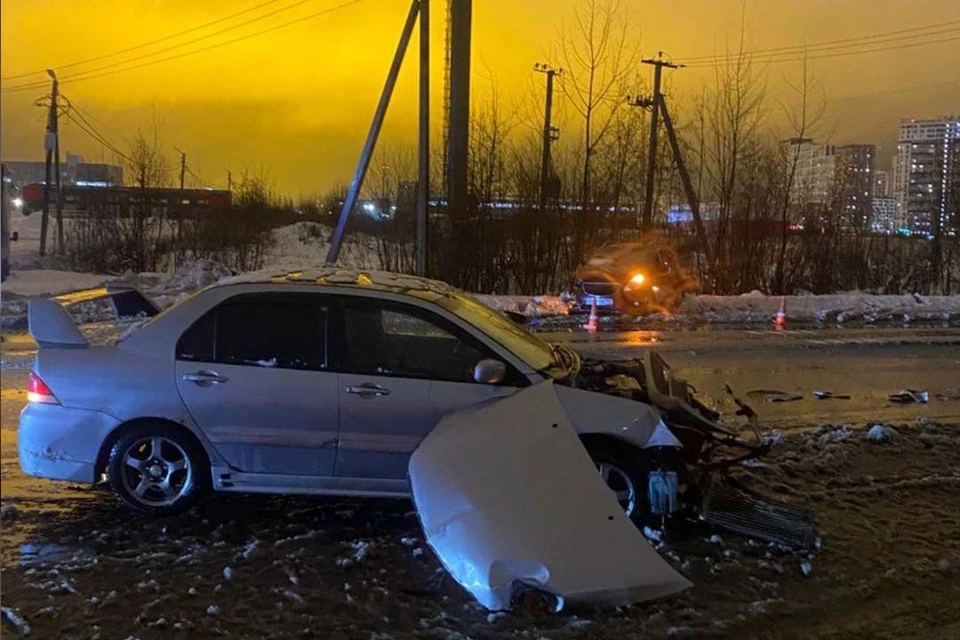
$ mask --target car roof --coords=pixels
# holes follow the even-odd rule
[[[406,274],[372,270],[362,270],[331,267],[327,268],[315,268],[292,271],[263,270],[227,277],[213,284],[211,288],[243,284],[312,284],[329,287],[333,286],[352,287],[382,291],[408,293],[431,293],[439,297],[455,293],[456,289],[443,282]]]

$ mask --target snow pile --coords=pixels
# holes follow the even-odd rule
[[[960,295],[943,296],[897,295],[877,295],[857,292],[821,295],[788,296],[784,298],[788,323],[795,322],[821,324],[834,322],[838,324],[853,321],[859,321],[867,324],[884,320],[901,319],[905,322],[912,320],[950,320],[960,317]],[[687,296],[679,308],[680,314],[698,317],[712,323],[769,323],[780,308],[781,296],[768,296],[754,291],[740,296],[715,296],[711,295]]]
[[[528,317],[536,317],[566,315],[570,313],[570,305],[558,296],[541,295],[535,296],[507,295],[484,295],[478,294],[473,296],[478,300],[502,312],[516,313]]]
[[[272,233],[272,245],[265,260],[264,269],[284,272],[324,265],[330,245],[331,228],[314,222],[300,222],[274,229]],[[345,235],[337,265],[345,267],[370,269],[379,267],[380,263],[376,239],[367,235],[354,233]]]
[[[3,295],[13,294],[18,296],[29,297],[57,295],[76,290],[98,287],[116,278],[107,275],[83,273],[49,269],[37,269],[33,270],[12,270],[8,278],[2,285]]]
[[[876,443],[884,443],[890,441],[892,438],[892,430],[880,424],[875,424],[870,427],[867,433],[867,440]]]

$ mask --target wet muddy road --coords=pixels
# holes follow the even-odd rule
[[[724,533],[711,543],[711,531],[696,531],[659,549],[696,586],[668,601],[598,613],[519,611],[504,617],[481,610],[443,572],[424,543],[410,502],[228,496],[212,500],[179,517],[153,521],[125,513],[107,491],[23,478],[16,456],[16,420],[24,401],[32,344],[16,340],[4,342],[0,412],[2,503],[2,604],[18,613],[35,638],[387,638],[615,638],[680,636],[746,638],[960,638],[960,377],[960,333],[875,330],[813,333],[713,332],[686,334],[566,334],[560,337],[586,353],[613,358],[632,357],[654,338],[666,359],[728,413],[733,405],[721,395],[726,381],[754,405],[766,423],[785,434],[762,465],[743,470],[743,481],[777,498],[808,504],[815,510],[823,547],[808,558]],[[885,402],[887,393],[914,386],[932,392],[929,405],[896,406]],[[891,424],[892,441],[877,445],[864,438],[868,421]],[[778,404],[750,392],[765,389],[803,395],[801,400]],[[851,400],[814,400],[813,389],[851,394]],[[16,637],[17,627],[4,619],[3,637]]]

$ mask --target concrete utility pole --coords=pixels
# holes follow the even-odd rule
[[[678,68],[678,65],[663,60],[663,54],[661,50],[656,58],[644,59],[640,62],[655,66],[654,81],[648,162],[647,168],[645,202],[641,224],[644,230],[649,229],[652,225],[653,216],[652,216],[654,188],[656,153],[657,151],[659,110],[661,97],[661,76],[663,67]]]
[[[9,275],[10,271],[9,255],[10,249],[10,207],[7,198],[7,189],[6,166],[0,163],[0,282],[5,281]]]
[[[429,0],[420,0],[419,18],[420,22],[419,114],[418,159],[419,163],[418,178],[416,222],[415,271],[418,276],[427,276],[427,230],[429,210],[430,168],[429,125],[429,91],[430,51]]]
[[[449,0],[450,56],[449,62],[450,76],[449,86],[448,147],[447,153],[448,169],[448,213],[452,219],[461,218],[467,214],[468,198],[468,168],[470,89],[471,43],[472,0]]]
[[[327,265],[335,265],[338,259],[347,222],[359,196],[369,165],[397,79],[406,50],[419,14],[420,0],[413,0],[411,4],[395,55],[389,72],[370,128],[336,226],[332,234],[330,247],[325,261]]]
[[[545,103],[544,124],[542,136],[542,148],[540,194],[540,209],[541,213],[545,212],[549,189],[551,170],[551,144],[555,137],[555,131],[559,132],[551,125],[554,77],[563,73],[563,69],[556,69],[545,63],[535,63],[534,71],[545,74],[547,78]]]
[[[58,81],[56,75],[52,69],[47,69],[48,74],[52,80],[52,87],[51,102],[49,106],[44,144],[45,152],[45,169],[44,198],[41,221],[41,234],[39,252],[40,257],[46,256],[46,243],[49,224],[49,206],[50,198],[51,166],[54,152],[57,148],[57,125]]]

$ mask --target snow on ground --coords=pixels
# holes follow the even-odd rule
[[[906,320],[947,320],[960,316],[960,296],[880,295],[858,292],[849,292],[829,295],[814,295],[786,296],[783,300],[788,321],[807,323],[842,323],[852,321],[868,323],[896,318]],[[710,323],[745,323],[769,322],[778,311],[781,303],[781,297],[766,295],[756,291],[738,296],[715,296],[711,295],[687,296],[679,309],[680,314],[701,318]]]
[[[77,289],[92,287],[113,279],[137,285],[163,307],[230,274],[228,268],[208,260],[199,260],[183,265],[174,273],[125,274],[117,277],[36,268],[44,264],[35,259],[39,235],[39,216],[14,216],[13,229],[20,232],[20,240],[12,245],[13,271],[1,292],[22,297],[58,294]],[[849,291],[841,294],[785,296],[787,322],[839,325],[851,323],[871,324],[875,322],[950,321],[960,318],[960,296],[882,295]],[[709,324],[768,324],[780,308],[781,298],[754,291],[738,296],[688,295],[675,313],[665,320],[681,320]],[[279,273],[322,266],[329,248],[330,228],[313,222],[299,222],[274,230],[263,268]],[[570,306],[560,297],[552,295],[504,295],[480,294],[478,298],[496,309],[534,318],[568,315]],[[355,233],[347,236],[341,252],[340,265],[347,268],[374,269],[381,265],[376,237]],[[3,304],[4,326],[10,326],[10,317],[23,315],[21,300]]]

